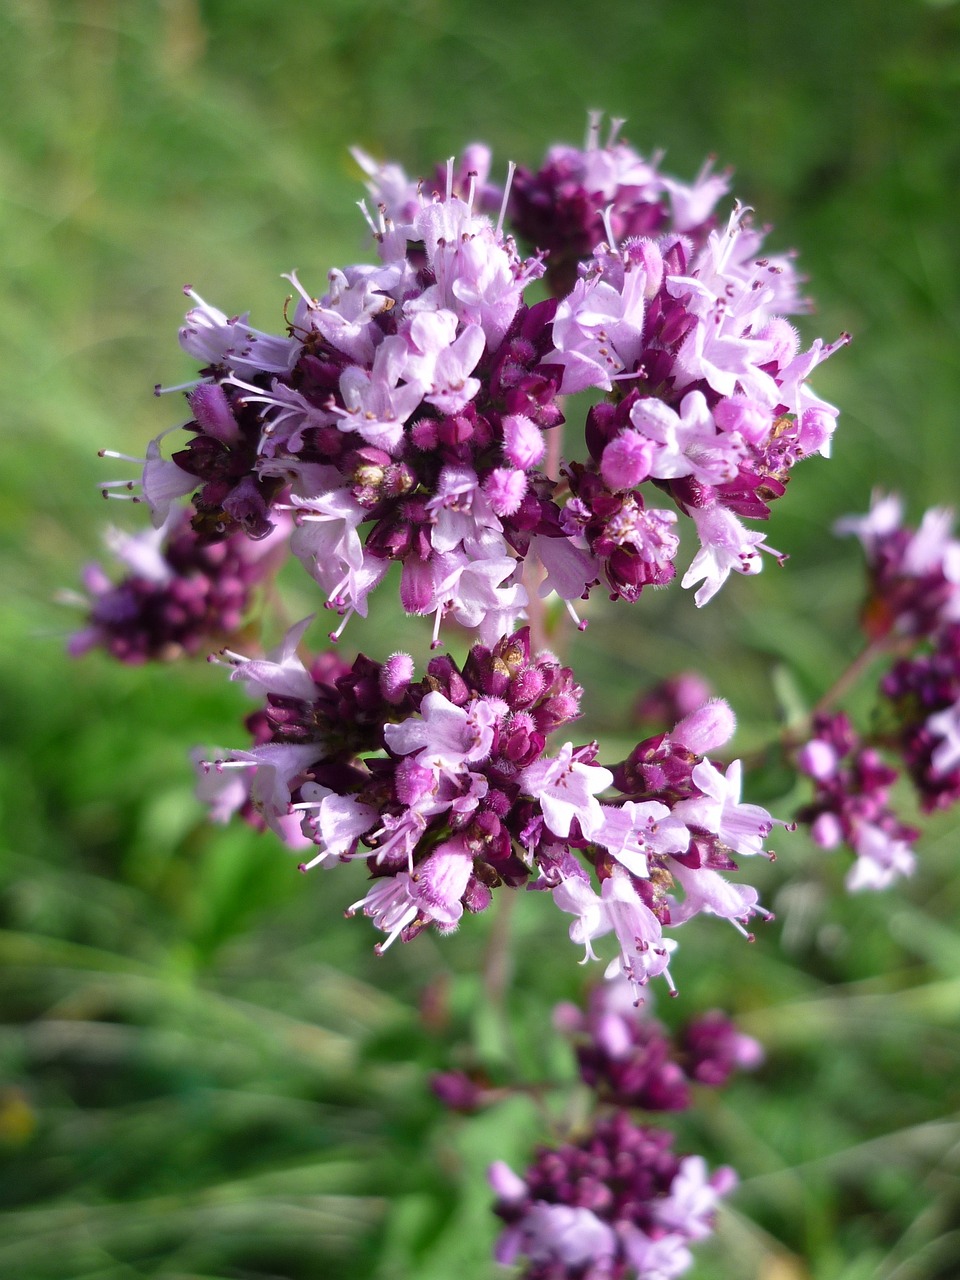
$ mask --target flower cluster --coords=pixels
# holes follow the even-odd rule
[[[70,638],[69,652],[76,657],[98,646],[123,663],[139,664],[149,660],[170,660],[203,652],[239,632],[249,612],[254,588],[272,575],[284,553],[289,521],[282,521],[270,536],[256,543],[237,533],[213,544],[200,539],[191,524],[189,512],[176,507],[159,529],[128,535],[111,528],[106,539],[109,548],[128,574],[115,584],[99,564],[90,564],[82,574],[86,595],[72,600],[88,611],[87,626]]]
[[[837,412],[807,385],[813,370],[848,338],[804,347],[787,317],[807,309],[791,256],[769,254],[747,208],[717,212],[730,178],[707,167],[688,185],[662,171],[592,115],[584,148],[554,146],[537,172],[509,167],[503,187],[491,180],[490,150],[475,143],[424,182],[355,150],[373,205],[360,204],[373,238],[372,261],[331,269],[317,294],[292,272],[282,333],[264,332],[208,303],[191,288],[179,345],[199,366],[185,393],[189,419],[148,444],[139,481],[108,481],[103,493],[148,504],[156,531],[112,542],[131,574],[116,586],[97,567],[86,572],[88,626],[70,642],[74,654],[100,644],[123,661],[143,661],[230,642],[217,658],[257,701],[245,747],[195,753],[201,796],[218,822],[237,814],[301,852],[303,871],[362,860],[370,882],[346,914],[364,913],[382,934],[378,952],[431,928],[445,935],[507,888],[537,891],[570,917],[569,936],[593,960],[595,941],[613,934],[608,989],[573,1023],[583,1078],[615,1108],[578,1141],[539,1154],[523,1179],[496,1165],[501,1262],[523,1257],[528,1280],[670,1280],[684,1271],[734,1173],[672,1152],[670,1136],[637,1125],[622,1107],[684,1107],[693,1082],[715,1084],[757,1060],[758,1048],[718,1013],[691,1023],[680,1046],[634,1008],[647,981],[661,974],[672,990],[669,929],[703,913],[722,917],[746,934],[752,916],[767,917],[754,888],[732,879],[740,858],[761,855],[775,819],[741,798],[742,764],[715,759],[736,728],[731,708],[690,675],[636,707],[648,735],[622,761],[602,764],[599,744],[568,739],[583,691],[547,645],[546,597],[558,596],[572,616],[597,586],[626,603],[675,578],[682,516],[699,544],[680,581],[705,605],[733,573],[759,573],[764,551],[784,560],[746,520],[765,521],[799,460],[829,453]],[[309,618],[264,657],[237,652],[253,586],[276,568],[276,548],[288,547],[339,620],[329,638],[336,641],[395,565],[403,611],[433,619],[432,650],[446,621],[470,633],[466,659],[435,653],[421,679],[404,652],[384,660],[301,652]],[[803,757],[820,790],[815,822],[861,844],[861,865],[904,868],[903,833],[884,811],[886,775],[826,720]],[[889,697],[930,708],[912,748],[916,770],[960,772],[959,689],[940,664],[935,675],[901,673]],[[916,619],[953,620],[942,586],[956,581],[956,553],[924,562],[933,529],[915,543],[882,545],[881,594],[904,568],[927,573],[922,592],[902,593]],[[449,1074],[435,1086],[453,1105],[472,1107],[479,1096],[468,1078]],[[879,544],[889,530],[869,519],[859,532]]]
[[[844,713],[817,715],[813,727],[814,735],[797,754],[798,768],[815,782],[814,800],[799,811],[797,820],[810,824],[812,837],[818,845],[829,850],[846,842],[857,856],[846,880],[849,890],[885,888],[896,879],[912,872],[916,860],[909,844],[918,834],[917,830],[902,823],[890,806],[889,791],[899,776],[897,770],[886,763],[875,748],[863,744]]]
[[[628,759],[610,770],[597,762],[598,745],[565,743],[552,755],[544,754],[549,736],[578,716],[581,689],[551,654],[532,655],[527,628],[488,647],[475,644],[461,669],[448,654],[431,659],[424,680],[414,681],[413,659],[398,653],[382,665],[360,655],[350,668],[329,655],[308,667],[295,652],[309,619],[266,660],[225,653],[234,673],[265,706],[247,719],[254,745],[199,760],[203,793],[217,820],[239,811],[265,824],[293,846],[316,845],[303,869],[364,857],[374,882],[367,895],[350,909],[367,914],[388,937],[380,949],[434,925],[442,934],[456,927],[465,911],[481,912],[501,885],[547,891],[560,909],[576,917],[569,934],[594,959],[593,940],[613,932],[620,948],[608,971],[624,973],[637,988],[667,970],[670,948],[661,930],[706,911],[738,925],[761,911],[754,888],[733,884],[720,873],[738,869],[733,857],[760,854],[774,821],[764,808],[740,802],[740,765],[721,770],[706,757],[730,738],[735,724],[728,705],[714,699],[666,733],[638,744]]]
[[[573,1037],[581,1077],[602,1101],[649,1112],[686,1110],[691,1104],[691,1085],[698,1084],[720,1088],[736,1069],[753,1069],[764,1059],[760,1043],[738,1031],[734,1024],[720,1011],[712,1011],[691,1020],[676,1038],[642,1006],[635,1006],[631,989],[624,982],[605,983],[592,991],[586,1013],[571,1003],[556,1008],[553,1021],[560,1030]]]
[[[814,719],[812,738],[797,752],[797,766],[815,782],[815,797],[796,816],[810,825],[814,842],[828,849],[846,842],[858,856],[847,880],[849,888],[883,888],[914,869],[915,857],[909,846],[919,831],[901,821],[890,805],[890,791],[904,765],[925,812],[946,808],[960,798],[960,543],[952,535],[953,516],[946,509],[929,509],[916,530],[904,524],[902,503],[898,496],[874,493],[869,513],[839,520],[835,531],[858,537],[866,557],[868,587],[861,623],[873,650],[901,654],[880,680],[881,707],[869,736],[858,735],[846,714],[821,714]]]
[[[602,113],[591,111],[584,149],[562,144],[551,147],[536,174],[520,166],[516,172],[510,199],[510,216],[518,234],[547,254],[547,276],[557,294],[567,293],[576,281],[578,266],[603,241],[650,238],[667,231],[678,232],[699,248],[715,225],[714,206],[729,191],[729,174],[713,174],[709,161],[693,184],[685,184],[659,171],[659,155],[647,160],[619,137],[624,120],[612,120],[606,142],[601,144]]]
[[[532,587],[572,603],[603,581],[612,597],[630,600],[675,576],[678,512],[691,518],[701,547],[683,578],[703,605],[732,573],[756,574],[768,544],[740,518],[765,519],[798,459],[828,450],[837,411],[809,389],[807,375],[836,348],[817,340],[805,352],[785,315],[804,309],[791,259],[762,255],[762,236],[739,205],[719,230],[711,213],[727,182],[704,174],[690,189],[660,175],[613,134],[602,147],[594,123],[585,151],[556,153],[535,180],[519,175],[498,194],[489,182],[489,152],[474,145],[458,170],[451,159],[435,192],[357,152],[378,210],[369,219],[380,261],[329,270],[327,291],[317,298],[292,274],[297,301],[285,335],[266,334],[208,304],[194,292],[179,342],[202,367],[188,397],[186,436],[167,458],[153,440],[142,470],[142,496],[161,523],[176,500],[192,494],[194,529],[206,543],[233,535],[266,538],[284,510],[295,517],[291,548],[324,593],[326,606],[345,616],[366,613],[369,594],[399,561],[401,601],[411,615],[450,617],[491,645],[522,619]],[[552,434],[564,420],[560,397],[587,390],[606,394],[584,422],[582,456],[547,464]],[[568,242],[578,270],[554,298],[530,304],[527,288],[543,276],[557,237],[568,241],[571,199],[585,230]],[[513,214],[528,231],[534,205],[543,236],[534,256],[521,257],[506,225]],[[129,498],[129,482],[109,482],[104,492]],[[650,506],[650,497],[666,494],[673,507]],[[500,195],[497,221],[483,212]]]
[[[896,718],[899,749],[919,794],[921,806],[926,812],[949,807],[960,798],[960,623],[950,623],[937,632],[929,649],[897,662],[881,682],[881,692],[892,704]]]
[[[651,1280],[672,1280],[687,1270],[693,1260],[688,1246],[711,1234],[716,1205],[737,1183],[733,1170],[723,1166],[710,1176],[702,1156],[679,1157],[672,1150],[672,1134],[637,1125],[624,1110],[598,1119],[583,1139],[557,1148],[540,1148],[522,1179],[503,1162],[495,1162],[488,1177],[497,1196],[494,1211],[505,1225],[496,1249],[497,1260],[508,1265],[524,1257],[523,1280]]]
[[[846,517],[835,524],[836,533],[856,535],[865,553],[869,590],[862,611],[862,623],[867,636],[874,640],[892,635],[922,638],[934,635],[945,625],[960,621],[960,542],[951,536],[953,518],[950,511],[938,507],[927,510],[917,530],[903,524],[903,504],[898,495],[874,492],[870,509],[866,515]]]

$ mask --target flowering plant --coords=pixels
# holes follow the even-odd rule
[[[739,880],[739,859],[763,855],[773,827],[793,824],[742,798],[744,763],[722,757],[737,725],[732,708],[688,680],[657,691],[658,730],[605,764],[599,742],[566,739],[584,693],[559,655],[567,619],[582,630],[598,587],[622,608],[674,580],[685,522],[698,546],[680,579],[706,607],[732,574],[759,574],[765,553],[783,562],[761,530],[799,461],[829,454],[838,413],[807,380],[848,338],[802,344],[787,316],[808,309],[791,255],[771,255],[745,207],[717,212],[731,180],[707,166],[691,184],[671,178],[592,116],[584,148],[552,147],[537,173],[511,167],[498,188],[487,149],[476,144],[424,182],[356,151],[374,207],[362,203],[377,261],[333,268],[319,297],[292,272],[284,333],[264,333],[206,303],[194,290],[179,342],[200,368],[185,392],[190,418],[148,445],[139,480],[107,481],[103,493],[148,505],[154,528],[109,540],[130,574],[116,585],[96,566],[85,573],[89,619],[70,644],[76,655],[99,645],[127,663],[210,650],[256,701],[245,745],[195,752],[199,793],[216,822],[238,815],[300,853],[303,872],[363,860],[370,888],[346,910],[372,920],[381,952],[430,930],[444,936],[522,887],[553,899],[588,962],[604,955],[604,981],[586,1014],[560,1011],[598,1110],[590,1126],[539,1152],[523,1178],[499,1162],[491,1171],[503,1263],[522,1259],[528,1280],[667,1280],[684,1272],[736,1175],[672,1153],[669,1135],[630,1114],[688,1107],[696,1084],[720,1085],[735,1066],[756,1066],[762,1051],[718,1013],[693,1026],[676,1050],[643,1006],[646,985],[659,977],[671,992],[672,931],[700,914],[721,917],[749,937],[750,920],[771,918],[754,887]],[[959,552],[941,512],[910,533],[894,499],[877,499],[869,516],[842,525],[865,545],[873,588],[864,616],[870,659],[886,651],[899,659],[882,684],[887,722],[863,738],[835,705],[848,677],[775,749],[815,786],[797,815],[822,847],[851,846],[850,888],[881,888],[912,869],[915,832],[891,808],[892,754],[902,756],[928,810],[960,794]],[[338,616],[331,643],[367,615],[371,593],[396,579],[404,612],[432,619],[431,650],[453,629],[467,653],[434,652],[420,677],[408,653],[378,659],[303,648],[313,617],[298,622],[266,653],[233,646],[288,547],[319,590],[318,603]],[[456,1109],[484,1105],[484,1088],[453,1073],[434,1082],[438,1095]]]

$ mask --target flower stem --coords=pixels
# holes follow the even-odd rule
[[[484,993],[498,1030],[505,1056],[513,1058],[513,1042],[508,1011],[508,996],[515,969],[511,938],[512,931],[511,924],[516,902],[516,890],[508,890],[497,895],[493,904],[493,922],[484,957],[483,980]]]

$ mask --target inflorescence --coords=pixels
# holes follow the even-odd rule
[[[91,619],[73,649],[100,644],[127,662],[165,656],[238,629],[255,580],[285,541],[341,619],[334,640],[396,561],[404,611],[434,618],[433,648],[445,620],[473,632],[475,644],[463,665],[438,655],[415,682],[412,657],[301,660],[302,623],[268,659],[225,650],[221,658],[265,705],[248,720],[252,744],[199,757],[203,793],[219,819],[237,811],[310,852],[305,868],[365,858],[373,881],[356,905],[387,935],[382,947],[431,927],[447,933],[503,886],[541,889],[575,919],[569,932],[591,957],[595,938],[613,932],[620,953],[610,964],[639,986],[669,968],[664,928],[706,911],[744,926],[760,910],[755,889],[726,879],[740,857],[760,853],[775,820],[740,799],[741,767],[708,758],[732,736],[735,718],[725,702],[710,702],[611,766],[600,763],[597,743],[546,742],[577,715],[580,691],[567,667],[533,646],[523,622],[553,593],[574,611],[598,584],[626,602],[675,576],[678,517],[689,517],[700,545],[682,580],[704,605],[732,573],[758,573],[766,538],[742,520],[766,520],[796,461],[829,450],[837,412],[808,387],[807,375],[837,347],[817,340],[805,351],[785,315],[806,309],[792,258],[763,253],[763,235],[740,205],[723,219],[714,210],[729,181],[707,167],[691,186],[667,177],[620,139],[616,121],[605,143],[593,116],[584,149],[553,148],[537,174],[511,169],[503,190],[490,181],[490,153],[478,144],[438,171],[434,187],[356,152],[377,211],[365,211],[379,260],[329,271],[327,292],[317,299],[291,274],[296,303],[284,334],[266,334],[204,302],[194,291],[179,343],[201,365],[178,444],[154,439],[146,452],[137,499],[148,504],[159,532],[123,545],[131,576],[116,586],[90,570]],[[582,447],[559,436],[572,393],[600,396],[583,415]],[[556,296],[534,301],[529,290],[544,278]],[[108,483],[105,494],[131,497],[131,482]],[[533,248],[519,251],[509,226]]]
[[[894,661],[880,679],[878,704],[870,728],[859,734],[847,714],[822,712],[814,718],[811,737],[796,754],[797,767],[814,782],[814,798],[797,813],[819,846],[830,849],[845,843],[857,856],[846,880],[850,889],[884,888],[915,869],[915,855],[911,846],[920,830],[899,817],[890,794],[903,773],[912,782],[921,811],[928,813],[952,806],[960,797],[960,543],[952,535],[952,515],[944,509],[929,509],[917,530],[904,524],[902,502],[895,496],[876,493],[868,514],[838,521],[837,533],[857,536],[867,559],[868,589],[860,619],[872,653],[894,655]]]
[[[741,798],[742,764],[717,758],[734,733],[734,712],[691,672],[637,703],[637,720],[661,727],[618,762],[602,763],[599,743],[571,740],[583,690],[548,645],[543,601],[555,595],[576,622],[595,588],[625,603],[674,579],[684,518],[698,545],[680,580],[704,606],[733,574],[755,575],[772,549],[762,529],[798,461],[829,454],[838,411],[812,391],[807,379],[848,337],[804,346],[787,317],[808,310],[792,255],[770,255],[748,208],[717,211],[731,180],[708,164],[689,185],[665,174],[592,114],[584,147],[553,146],[536,172],[510,165],[502,188],[492,181],[490,150],[476,143],[423,182],[355,150],[373,204],[360,206],[372,234],[374,261],[330,269],[319,296],[292,271],[282,333],[263,332],[185,289],[191,303],[178,339],[199,370],[184,388],[188,419],[148,444],[139,478],[105,482],[103,494],[147,504],[155,529],[108,539],[127,576],[115,583],[96,565],[85,572],[87,624],[69,644],[74,655],[98,646],[128,664],[211,650],[256,700],[246,746],[195,753],[200,793],[218,822],[237,814],[301,852],[303,871],[363,860],[370,887],[346,912],[367,915],[382,935],[378,952],[430,929],[446,935],[505,889],[537,890],[573,919],[568,933],[595,960],[594,941],[613,934],[608,980],[585,1014],[561,1010],[557,1019],[574,1038],[581,1077],[605,1108],[582,1135],[539,1153],[522,1179],[500,1162],[490,1173],[503,1229],[498,1260],[523,1260],[525,1280],[670,1280],[684,1271],[736,1175],[672,1153],[672,1138],[629,1114],[687,1107],[695,1084],[721,1085],[732,1070],[756,1065],[761,1051],[718,1013],[693,1021],[678,1044],[637,1005],[650,978],[670,980],[671,928],[703,913],[725,918],[746,934],[751,917],[767,918],[755,889],[734,879],[740,858],[762,854],[776,819]],[[844,523],[864,544],[872,586],[863,621],[870,644],[899,656],[881,685],[886,712],[871,735],[858,734],[845,714],[820,706],[804,743],[783,741],[815,792],[799,815],[822,847],[846,842],[857,854],[850,887],[881,887],[912,868],[914,835],[889,802],[899,753],[928,811],[960,796],[960,553],[944,513],[930,512],[918,532],[904,529],[896,499],[877,499],[869,516]],[[436,652],[419,679],[412,656],[306,655],[306,618],[272,652],[248,654],[255,597],[289,549],[314,582],[339,638],[395,564],[403,611],[433,620],[431,649],[451,623],[470,637],[465,659]],[[434,1085],[449,1104],[469,1109],[481,1096],[467,1077],[450,1072]]]

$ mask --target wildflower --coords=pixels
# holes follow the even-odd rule
[[[616,978],[593,988],[585,1014],[572,1005],[559,1005],[553,1017],[556,1027],[572,1037],[583,1081],[606,1102],[650,1111],[687,1109],[691,1104],[691,1086],[697,1083],[719,1088],[736,1069],[754,1069],[763,1058],[758,1042],[739,1032],[730,1020],[717,1010],[690,1020],[675,1038],[649,1013],[647,1005],[635,1005],[632,988],[623,978]]]
[[[118,561],[130,571],[115,584],[99,565],[88,566],[82,578],[87,594],[76,601],[89,611],[86,626],[70,638],[68,649],[76,657],[94,648],[103,648],[119,661],[131,664],[195,654],[237,633],[245,623],[254,589],[276,568],[288,527],[283,521],[269,538],[253,543],[238,534],[210,546],[201,542],[191,526],[189,512],[178,509],[171,512],[163,526],[132,535],[110,529],[105,540]]]
[[[522,1179],[501,1161],[491,1166],[488,1176],[497,1198],[493,1211],[505,1225],[496,1247],[496,1261],[508,1265],[525,1258],[524,1280],[541,1280],[548,1276],[561,1280],[598,1280],[602,1277],[660,1277],[671,1280],[686,1271],[693,1259],[687,1246],[710,1235],[716,1204],[735,1186],[736,1176],[727,1166],[709,1175],[701,1156],[678,1157],[671,1149],[672,1135],[659,1130],[635,1125],[623,1110],[599,1119],[581,1139],[553,1149],[541,1147]]]
[[[960,541],[950,536],[953,520],[950,511],[934,508],[927,511],[916,531],[903,524],[903,505],[898,495],[884,495],[877,491],[872,496],[870,513],[860,517],[846,517],[835,524],[837,534],[854,534],[859,540],[866,556],[870,593],[862,609],[862,621],[867,634],[875,640],[892,633],[929,637],[941,626],[960,620]]]
[[[949,807],[960,798],[960,622],[942,626],[932,639],[928,648],[897,661],[881,682],[881,691],[895,717],[892,735],[903,757],[925,813]]]
[[[264,706],[247,719],[255,744],[201,761],[204,793],[220,816],[235,810],[290,841],[292,814],[317,850],[304,870],[363,857],[376,883],[357,908],[405,942],[430,925],[448,933],[466,912],[483,911],[500,886],[547,889],[560,909],[575,916],[569,935],[594,959],[593,940],[614,933],[619,949],[606,971],[625,974],[636,990],[667,970],[674,943],[662,929],[704,911],[739,921],[761,911],[754,889],[730,885],[719,872],[735,869],[731,853],[757,853],[773,822],[764,809],[739,803],[739,771],[732,765],[725,778],[695,750],[720,744],[732,732],[733,718],[725,704],[711,703],[681,722],[663,760],[675,764],[669,784],[662,765],[644,774],[645,747],[614,771],[597,762],[598,745],[567,742],[548,755],[548,736],[577,716],[580,691],[551,655],[532,656],[526,629],[473,649],[461,668],[446,654],[432,659],[424,680],[414,681],[411,659],[395,654],[385,666],[359,656],[351,667],[303,660],[297,649],[309,619],[291,630],[280,646],[265,658],[246,658],[228,651],[222,657]],[[208,775],[236,770],[244,781],[212,786]],[[391,894],[381,880],[407,876]],[[682,903],[668,895],[673,884],[684,890]]]
[[[848,890],[884,889],[900,877],[912,874],[916,862],[910,844],[919,832],[901,821],[888,803],[890,790],[898,777],[898,771],[885,762],[874,748],[862,745],[845,713],[817,715],[813,726],[814,736],[798,754],[798,767],[815,781],[814,799],[797,812],[798,821],[810,825],[812,839],[823,848],[833,848],[845,841],[857,857],[847,877]]]

